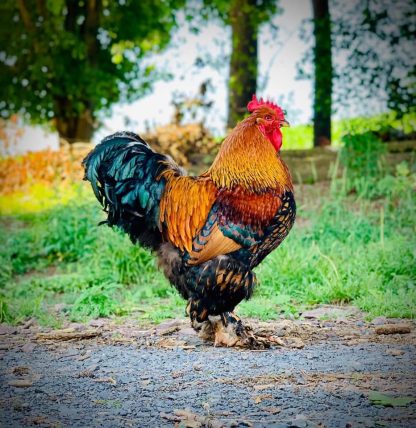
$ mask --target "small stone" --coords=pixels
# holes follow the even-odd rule
[[[35,350],[36,345],[30,342],[29,342],[24,345],[23,346],[21,349],[22,352],[27,353],[33,352],[34,348]]]
[[[11,326],[4,324],[0,324],[0,335],[15,334],[16,334],[17,330],[17,329]]]
[[[109,321],[101,318],[97,318],[99,319],[91,320],[89,323],[90,326],[93,327],[103,327]]]
[[[373,319],[372,322],[373,325],[382,325],[386,323],[387,322],[387,318],[385,317],[377,317]]]
[[[73,329],[76,331],[82,331],[86,330],[86,328],[85,324],[80,323],[76,323],[74,322],[69,324],[68,328]]]
[[[99,369],[99,366],[95,364],[94,365],[90,365],[90,366],[86,368],[86,371],[93,372]]]

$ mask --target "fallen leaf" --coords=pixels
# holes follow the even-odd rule
[[[281,412],[281,408],[277,407],[265,407],[261,409],[265,411],[267,411],[265,412],[275,415],[273,414],[277,414]]]
[[[258,404],[262,402],[263,400],[272,398],[272,395],[270,394],[263,394],[255,396],[253,400],[255,404]]]
[[[224,428],[225,424],[211,416],[201,416],[194,413],[188,410],[178,409],[173,410],[174,415],[170,416],[171,418],[178,417],[180,421],[179,427],[194,428],[200,428],[204,427],[217,428]]]
[[[23,324],[22,329],[27,329],[31,327],[35,324],[35,319],[31,318]]]
[[[268,339],[272,344],[279,346],[285,346],[283,340],[276,336],[269,336]]]
[[[164,336],[172,334],[180,330],[180,327],[178,326],[173,326],[163,329],[157,330],[157,334],[160,336]]]
[[[379,326],[375,330],[376,334],[380,335],[399,334],[407,334],[411,332],[411,328],[410,325],[406,324],[387,324]]]
[[[386,407],[401,407],[406,406],[416,400],[416,397],[393,397],[376,391],[370,393],[368,397],[372,405],[380,405]]]
[[[254,425],[251,422],[245,419],[239,419],[238,421],[239,425],[248,426],[246,427],[251,427]]]
[[[185,341],[181,340],[175,340],[177,339],[167,337],[162,339],[158,342],[157,341],[157,345],[163,348],[167,348],[171,349],[176,348],[183,348],[187,346]]]
[[[29,367],[23,366],[17,366],[12,368],[12,373],[19,376],[23,375],[28,374],[30,370]]]
[[[267,389],[274,388],[275,384],[267,384],[263,385],[256,385],[252,388],[257,391],[261,391]]]
[[[73,328],[67,328],[69,329],[56,330],[49,333],[38,333],[36,337],[37,340],[63,341],[76,339],[80,340],[81,339],[86,339],[95,337],[101,335],[101,332],[97,330],[93,330],[77,331]]]
[[[20,379],[18,380],[13,380],[8,382],[8,385],[11,386],[19,388],[23,388],[30,387],[33,385],[33,381],[28,379]]]
[[[405,354],[405,351],[398,349],[390,349],[385,352],[388,354],[394,356],[400,356]]]
[[[299,338],[295,337],[291,337],[286,339],[286,346],[291,347],[289,348],[302,349],[305,345],[305,343]]]
[[[91,351],[87,351],[84,355],[81,355],[78,359],[78,361],[83,361],[91,357]]]
[[[111,383],[112,385],[116,385],[117,383],[115,379],[110,377],[106,377],[102,378],[95,379],[92,381],[99,383]]]
[[[161,419],[162,418],[168,420],[172,422],[180,422],[181,420],[182,419],[178,416],[172,415],[162,412],[160,414]]]

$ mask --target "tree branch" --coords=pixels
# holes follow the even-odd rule
[[[97,38],[98,31],[100,18],[100,13],[102,5],[100,0],[87,0],[87,11],[85,23],[85,35],[88,53],[89,60],[92,64],[96,64],[96,58],[99,47],[99,44]]]
[[[45,19],[47,18],[48,12],[46,7],[45,0],[36,0],[38,14],[44,18]]]
[[[36,38],[37,34],[36,28],[32,21],[24,0],[17,0],[17,3],[22,20],[25,27],[27,31],[31,36],[30,40],[31,40],[34,50],[38,55],[42,50],[41,45]]]
[[[24,0],[17,0],[18,7],[22,18],[22,20],[28,32],[33,33],[35,32],[35,28],[32,21],[29,13],[26,7]]]

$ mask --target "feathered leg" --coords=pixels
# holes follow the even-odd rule
[[[197,316],[197,311],[195,310],[197,306],[193,300],[189,298],[188,304],[186,308],[186,315],[190,316],[192,328],[195,330],[200,338],[207,341],[214,341],[215,337],[213,326],[213,322],[209,319],[208,315],[204,320]]]
[[[214,331],[215,337],[214,342],[215,346],[240,347],[252,349],[265,349],[270,347],[270,343],[267,339],[254,335],[253,331],[251,327],[243,324],[240,318],[232,312],[224,312],[221,316],[220,321],[214,324]]]
[[[186,311],[190,318],[192,326],[202,339],[213,341],[215,346],[240,347],[255,349],[264,349],[270,346],[267,341],[254,335],[250,327],[244,325],[239,317],[232,312],[241,301],[250,297],[255,286],[256,282],[255,274],[243,263],[230,257],[222,256],[199,266],[192,267],[187,272],[187,278],[186,295],[188,299],[188,303]]]

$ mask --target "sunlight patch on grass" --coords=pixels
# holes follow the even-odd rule
[[[9,216],[23,214],[37,213],[59,206],[68,204],[79,199],[92,199],[90,190],[84,182],[77,185],[69,185],[65,183],[59,183],[47,185],[43,183],[34,183],[27,188],[24,192],[17,192],[10,194],[0,194],[0,215]]]

